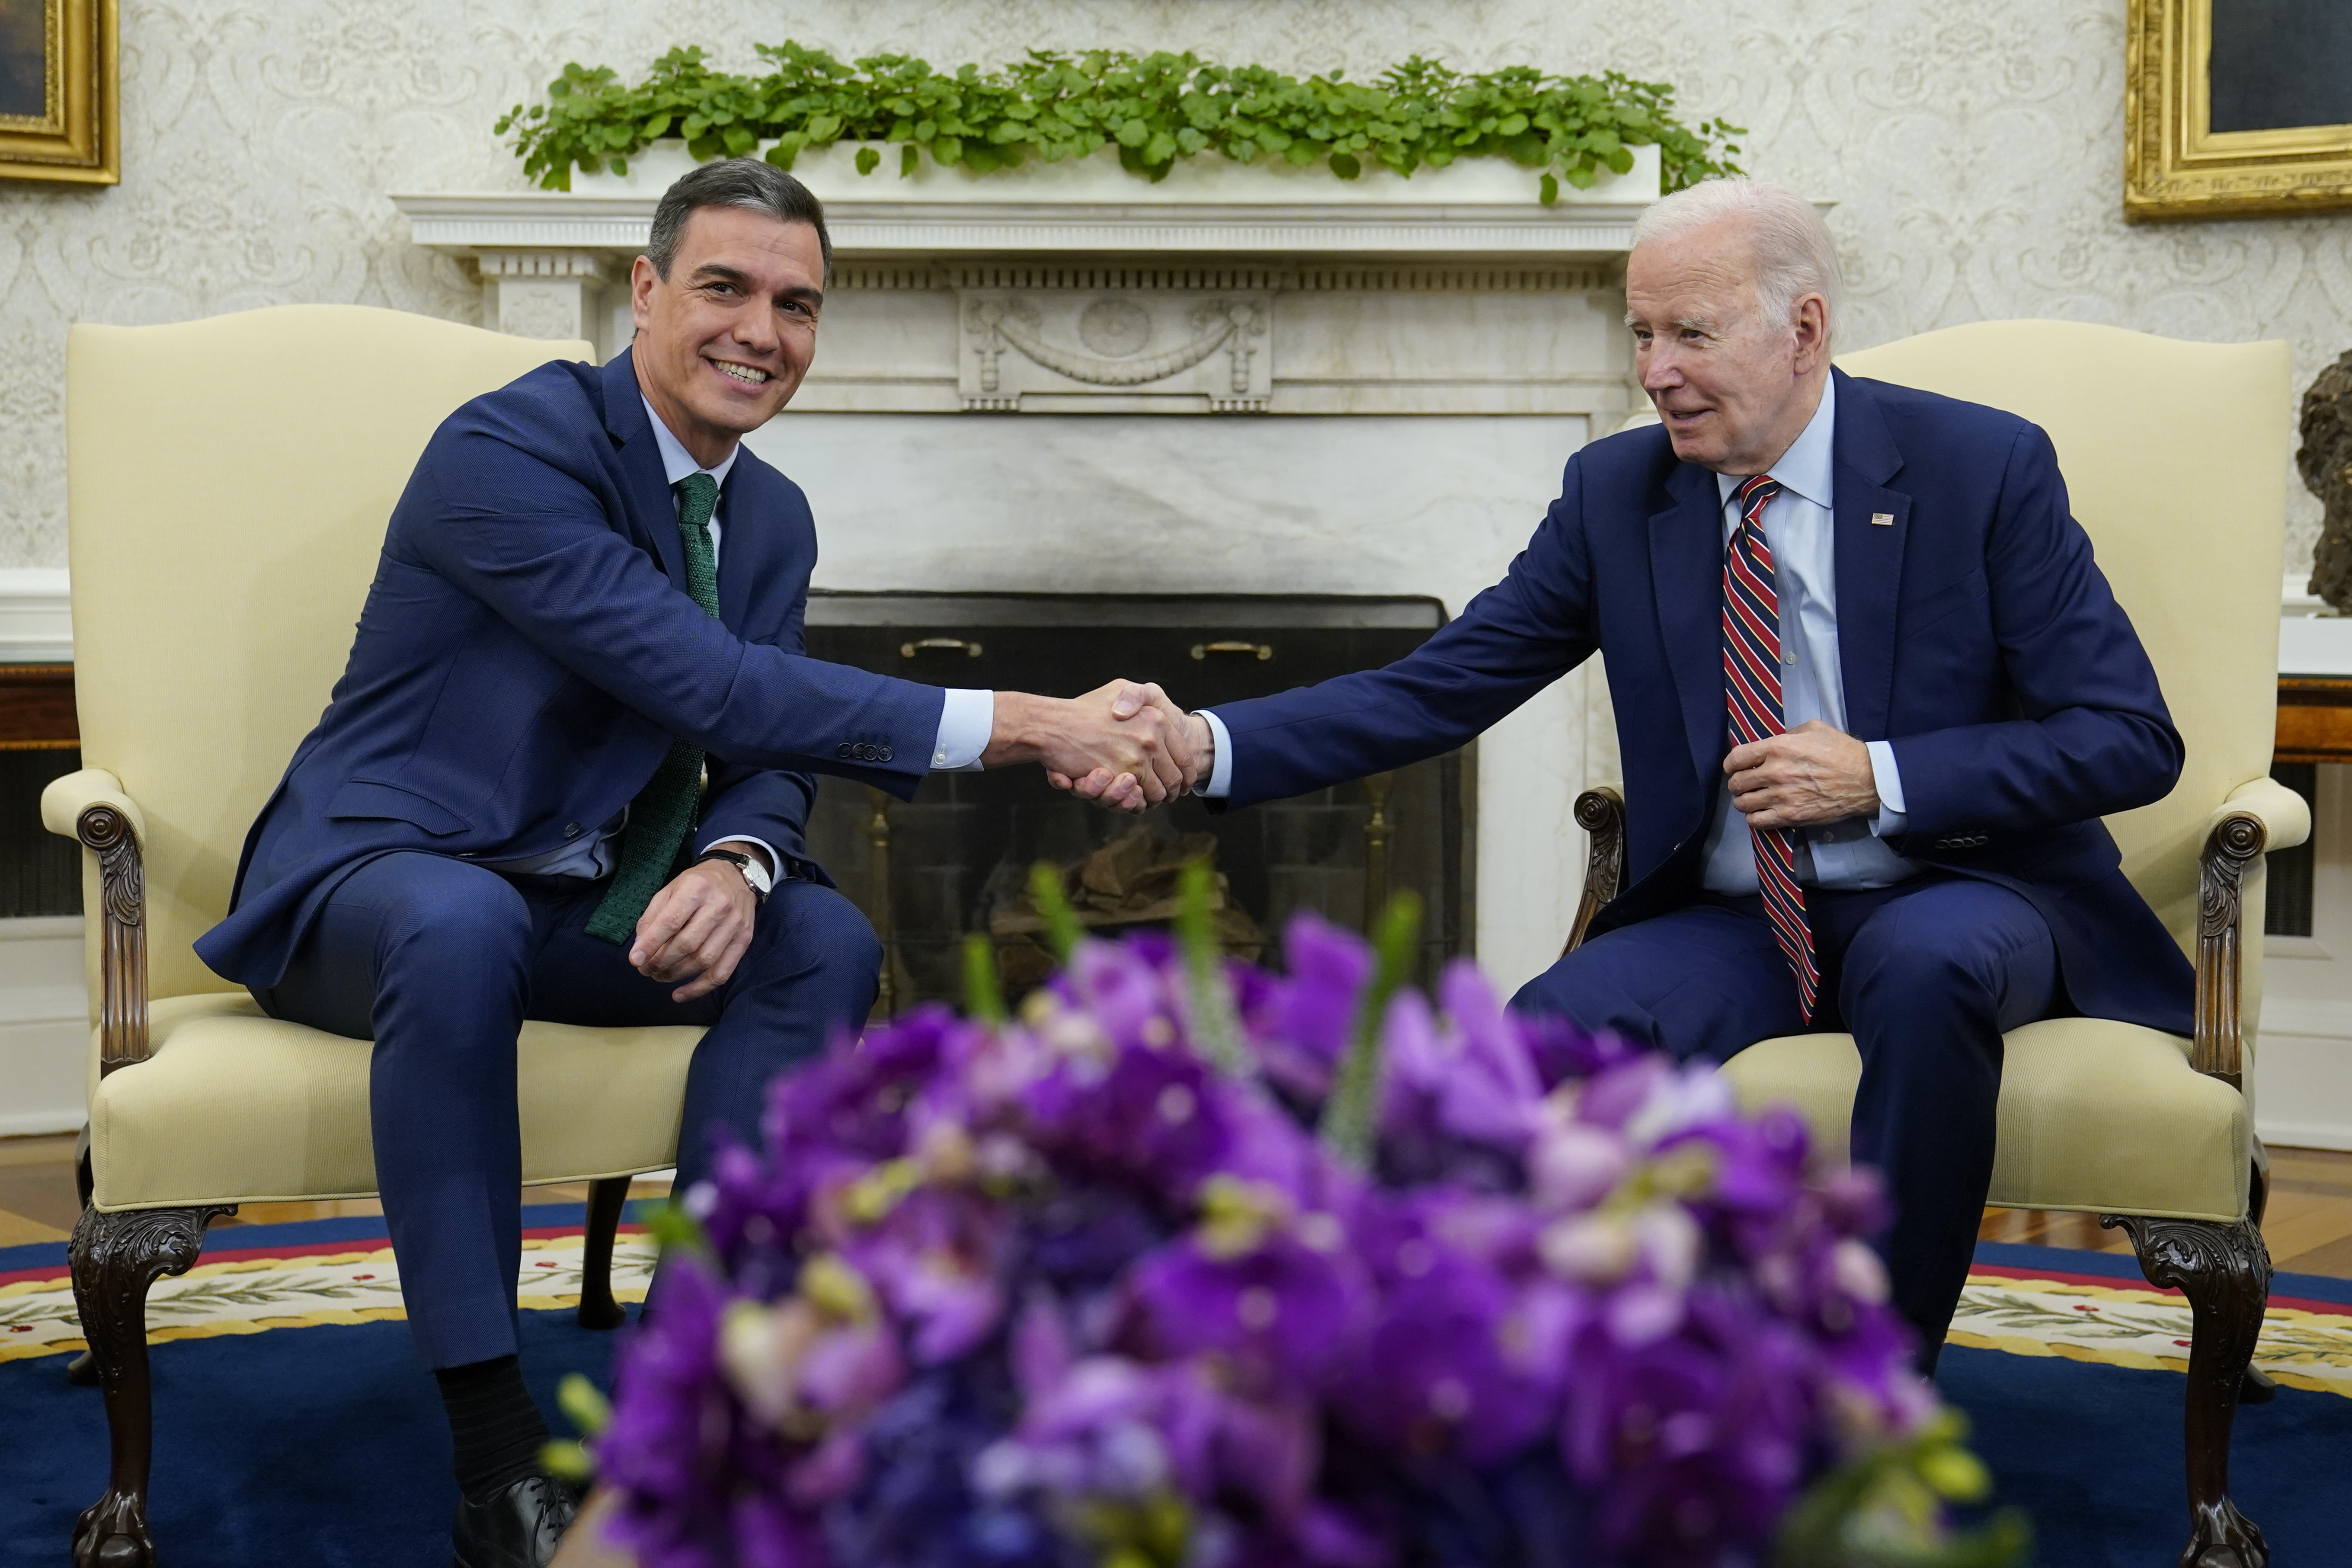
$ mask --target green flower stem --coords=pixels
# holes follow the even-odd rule
[[[711,69],[698,47],[673,48],[636,85],[625,84],[612,68],[568,64],[539,104],[516,106],[497,122],[541,187],[568,191],[573,171],[626,173],[627,158],[663,137],[681,137],[696,159],[748,155],[768,142],[767,160],[789,171],[800,153],[841,142],[900,144],[898,174],[912,175],[922,159],[982,173],[1037,159],[1051,163],[1112,147],[1128,173],[1157,182],[1180,160],[1214,153],[1231,161],[1320,164],[1339,179],[1355,179],[1372,163],[1405,176],[1467,157],[1504,157],[1531,172],[1538,200],[1551,204],[1562,184],[1588,190],[1603,172],[1626,173],[1634,145],[1657,144],[1667,191],[1738,170],[1731,140],[1745,131],[1718,119],[1686,126],[1674,115],[1674,89],[1617,72],[1555,78],[1529,66],[1465,74],[1415,56],[1361,84],[1339,72],[1299,79],[1259,66],[1223,66],[1193,55],[1098,50],[1073,56],[1038,50],[992,71],[968,63],[946,74],[910,56],[877,55],[845,65],[826,52],[789,42],[755,46],[767,71],[745,77]],[[884,162],[874,145],[856,153],[859,174],[873,175]]]
[[[993,944],[987,936],[975,932],[964,938],[964,969],[967,1011],[971,1016],[992,1027],[1002,1026],[1007,1019]]]
[[[1028,882],[1032,898],[1045,923],[1046,939],[1058,964],[1067,965],[1085,934],[1066,893],[1060,871],[1051,863],[1040,860],[1033,865]]]
[[[1180,872],[1177,930],[1187,972],[1191,1037],[1198,1051],[1224,1074],[1244,1080],[1255,1076],[1255,1063],[1243,1042],[1212,910],[1213,873],[1205,858],[1188,862]]]
[[[1408,889],[1396,892],[1382,913],[1374,940],[1376,963],[1373,977],[1360,998],[1349,1044],[1317,1129],[1320,1141],[1341,1161],[1358,1171],[1370,1171],[1376,1141],[1381,1084],[1381,1035],[1391,1000],[1412,970],[1423,912],[1419,896]]]

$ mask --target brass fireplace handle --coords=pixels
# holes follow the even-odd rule
[[[970,658],[980,658],[983,652],[982,644],[950,637],[928,637],[901,644],[900,654],[902,658],[913,659],[919,651],[931,650],[952,651],[961,649]]]
[[[1242,641],[1218,641],[1192,647],[1190,653],[1192,659],[1203,662],[1210,654],[1233,654],[1252,655],[1259,661],[1270,660],[1275,652],[1271,645],[1261,645]]]

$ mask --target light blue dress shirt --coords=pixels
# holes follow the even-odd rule
[[[1767,505],[1761,522],[1774,562],[1782,658],[1783,721],[1789,730],[1815,719],[1844,731],[1846,713],[1837,630],[1833,514],[1834,384],[1825,380],[1820,405],[1803,432],[1769,471],[1782,489]],[[1798,854],[1799,882],[1832,890],[1886,887],[1914,875],[1919,868],[1882,841],[1906,828],[1905,798],[1891,744],[1884,741],[1866,743],[1881,807],[1874,820],[1859,817],[1801,830]],[[1727,779],[1719,788],[1706,845],[1704,887],[1722,894],[1741,895],[1758,892],[1753,841],[1745,816],[1733,808]],[[1741,476],[1717,475],[1725,546],[1740,522],[1737,494]]]
[[[975,771],[992,731],[992,691],[950,689],[933,748],[933,771]],[[625,806],[590,836],[544,854],[510,860],[480,862],[488,868],[506,873],[594,879],[611,873],[617,860],[617,837],[625,822]],[[734,446],[719,464],[707,468],[698,463],[646,400],[644,405],[663,462],[666,480],[672,488],[693,473],[706,473],[722,487],[740,447]],[[772,846],[760,838],[735,837],[718,842],[755,845],[764,852],[772,873],[781,877],[784,862]],[[715,570],[721,553],[723,527],[716,514],[709,522]]]
[[[1834,385],[1825,381],[1820,406],[1803,432],[1770,472],[1783,489],[1767,506],[1763,526],[1774,557],[1782,646],[1784,723],[1790,729],[1814,718],[1843,730],[1845,707],[1837,637],[1832,492]],[[1915,875],[1918,868],[1881,840],[1906,828],[1905,798],[1891,744],[1874,741],[1867,745],[1881,807],[1874,820],[1857,818],[1805,830],[1798,857],[1800,881],[1833,889],[1885,887]],[[1718,790],[1706,847],[1704,886],[1735,896],[1758,891],[1752,837],[1743,815],[1732,809],[1727,779]],[[1213,710],[1203,710],[1215,751],[1211,776],[1201,794],[1215,799],[1230,793],[1233,749],[1228,731]],[[1738,521],[1737,477],[1718,475],[1726,547]]]

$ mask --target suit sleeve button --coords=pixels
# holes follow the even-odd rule
[[[887,763],[892,761],[894,753],[891,747],[886,744],[875,748],[875,761]]]
[[[841,760],[851,760],[855,757],[856,750],[852,744],[845,742],[836,746],[836,757]]]
[[[562,829],[563,836],[567,840],[578,837],[583,831],[582,825],[575,821],[565,824]]]

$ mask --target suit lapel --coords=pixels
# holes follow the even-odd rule
[[[720,540],[718,586],[721,622],[740,636],[746,635],[746,621],[755,584],[767,574],[767,536],[751,519],[752,506],[738,504],[752,489],[747,467],[758,460],[739,445],[736,461],[730,469],[719,502]]]
[[[1723,536],[1719,492],[1715,474],[1689,464],[1678,464],[1669,476],[1666,488],[1677,504],[1651,517],[1649,533],[1654,589],[1669,666],[1678,697],[1696,778],[1705,788],[1719,768],[1727,731],[1720,611]]]
[[[667,576],[683,590],[686,586],[684,550],[677,521],[677,510],[646,405],[634,374],[632,351],[625,351],[604,366],[604,421],[618,448],[626,490]]]
[[[1837,379],[1833,458],[1834,467],[1833,544],[1840,661],[1848,732],[1865,740],[1884,739],[1890,709],[1897,600],[1913,498],[1884,487],[1903,464],[1869,387],[1833,371]]]

